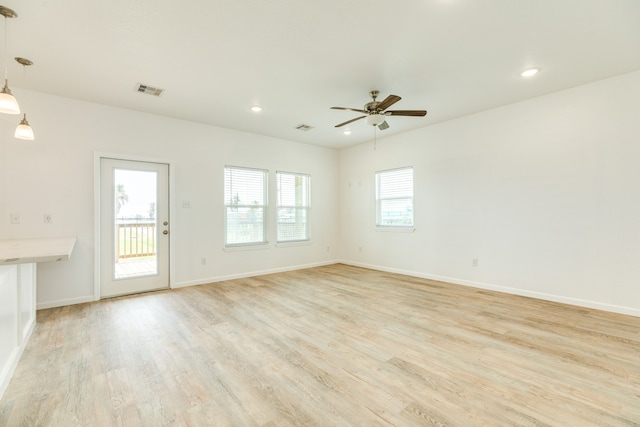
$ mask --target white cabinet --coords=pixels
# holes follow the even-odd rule
[[[18,325],[17,300],[18,296],[17,277],[18,265],[9,265],[7,266],[0,266],[0,364],[0,370],[3,379],[9,373],[11,362],[15,357],[15,353],[18,343]],[[1,387],[0,391],[5,389]]]
[[[37,239],[0,241],[0,399],[4,393],[27,342],[35,326],[36,320],[36,263],[68,260],[75,244],[76,238],[62,238],[58,239]]]
[[[36,267],[34,263],[25,264],[5,265],[0,266],[0,390],[0,397],[6,388],[27,341],[35,325],[35,317],[36,313],[35,306]]]

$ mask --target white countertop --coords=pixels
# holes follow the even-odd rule
[[[76,237],[68,237],[66,238],[52,238],[9,240],[0,240],[0,265],[47,262],[69,260],[76,241]]]

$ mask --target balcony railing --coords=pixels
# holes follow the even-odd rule
[[[116,259],[150,257],[156,255],[156,223],[155,219],[150,219],[127,218],[123,219],[117,219],[115,228],[116,236]]]

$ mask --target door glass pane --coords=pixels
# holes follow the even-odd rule
[[[115,214],[114,235],[115,241],[114,280],[158,274],[157,251],[157,237],[158,228],[156,211],[157,207],[157,172],[114,169],[114,204]]]

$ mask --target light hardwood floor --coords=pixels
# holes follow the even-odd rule
[[[0,425],[15,426],[377,426],[640,426],[640,318],[603,312],[342,265],[336,265],[38,311],[37,326],[0,406]]]

